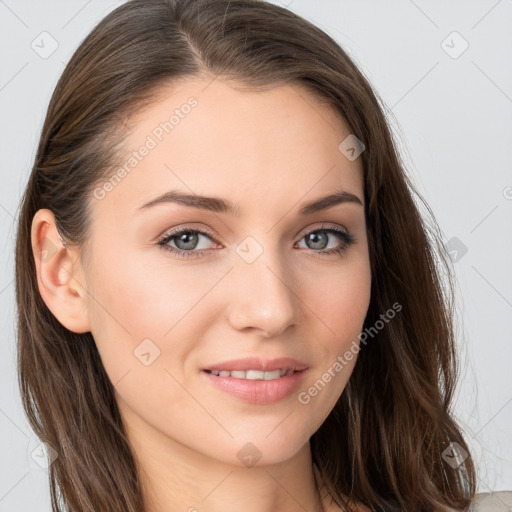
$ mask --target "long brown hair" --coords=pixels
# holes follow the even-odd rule
[[[116,167],[129,116],[154,101],[161,88],[187,77],[225,78],[252,88],[283,84],[300,85],[341,114],[354,135],[366,145],[363,154],[366,215],[372,277],[371,301],[364,325],[372,327],[395,302],[403,308],[359,353],[357,363],[346,387],[331,413],[311,439],[312,458],[318,467],[323,484],[343,510],[350,510],[343,498],[363,503],[375,511],[442,511],[467,508],[475,493],[475,472],[472,457],[450,409],[458,371],[454,342],[453,313],[453,276],[433,214],[407,178],[387,123],[384,104],[344,50],[322,30],[284,8],[260,0],[130,0],[107,15],[80,44],[61,76],[49,104],[33,168],[21,202],[16,244],[16,297],[18,309],[18,375],[24,409],[37,436],[59,453],[48,469],[53,511],[94,512],[142,512],[144,507],[138,470],[116,403],[113,386],[104,369],[91,333],[77,334],[66,329],[52,314],[39,294],[30,236],[32,218],[40,207],[53,211],[59,232],[68,245],[86,248],[90,226],[88,203],[95,186],[106,179]],[[441,456],[455,442],[469,455],[454,469]],[[418,204],[423,203],[431,217],[430,224],[420,215]]]

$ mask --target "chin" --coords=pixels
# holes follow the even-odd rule
[[[228,442],[229,446],[221,450],[216,450],[215,458],[229,464],[241,467],[249,467],[279,464],[287,461],[294,457],[309,441],[309,437],[305,436],[299,436],[295,438],[290,437],[289,433],[285,432],[281,434],[277,433],[278,429],[269,435],[266,430],[252,431],[248,430],[244,436],[238,434],[236,438]]]

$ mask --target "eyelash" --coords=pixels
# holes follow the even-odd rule
[[[192,250],[186,251],[168,246],[168,242],[175,238],[182,233],[199,233],[213,239],[213,234],[207,231],[191,228],[179,228],[167,233],[158,240],[158,245],[163,249],[179,256],[188,257],[199,257],[210,250]],[[356,242],[356,238],[349,232],[330,225],[324,225],[304,234],[301,239],[313,233],[322,232],[334,233],[337,238],[344,243],[340,248],[319,251],[311,250],[315,253],[325,256],[341,256],[350,246]]]

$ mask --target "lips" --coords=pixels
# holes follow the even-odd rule
[[[248,358],[219,362],[205,368],[200,372],[205,381],[222,391],[231,395],[240,400],[254,404],[269,404],[277,402],[288,397],[295,392],[304,380],[309,367],[308,365],[294,358],[286,357],[271,359],[264,359],[257,357],[248,357]]]

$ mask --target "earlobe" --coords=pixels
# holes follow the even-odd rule
[[[82,333],[91,331],[87,308],[86,297],[87,293],[80,283],[84,283],[83,274],[79,259],[73,251],[65,245],[58,232],[53,211],[46,209],[39,209],[32,220],[31,240],[37,276],[37,281],[40,294],[47,306],[61,324],[72,332]]]

